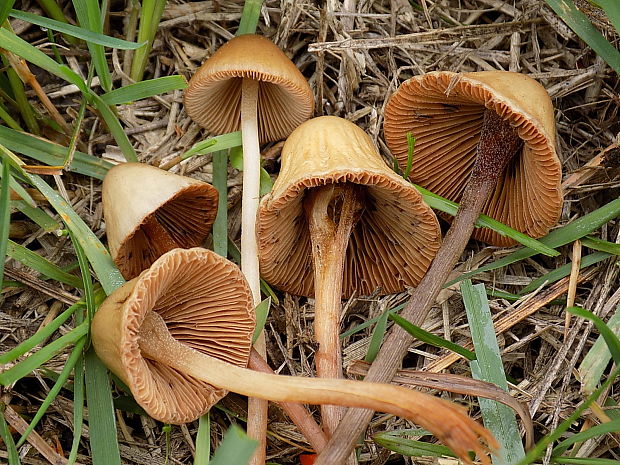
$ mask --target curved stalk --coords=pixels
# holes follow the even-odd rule
[[[406,306],[401,313],[402,317],[419,326],[423,323],[439,292],[466,246],[474,227],[475,222],[492,192],[500,176],[521,145],[521,141],[513,128],[493,111],[485,111],[475,164],[463,194],[458,212],[441,246],[428,271],[415,290]],[[315,461],[315,465],[334,465],[343,463],[372,417],[372,412],[356,409],[349,409],[343,417],[339,426],[327,446]],[[411,336],[399,327],[395,325],[382,346],[365,379],[370,382],[390,382],[398,369],[413,340]]]
[[[310,444],[317,453],[323,450],[327,443],[328,438],[325,433],[314,420],[305,407],[298,403],[280,402],[279,404]],[[248,365],[249,369],[256,371],[276,375],[261,355],[254,350],[251,350],[250,359]]]
[[[257,107],[259,82],[252,79],[243,79],[242,84],[241,110],[240,112],[243,150],[243,174],[241,244],[241,268],[251,289],[255,306],[260,303],[260,284],[258,254],[256,235],[256,219],[259,202],[260,182],[260,151],[258,133]],[[267,402],[256,399],[250,398],[248,408],[248,435],[252,438],[258,440],[259,444],[251,461],[251,465],[261,465],[265,463],[267,420],[268,422]],[[266,354],[264,335],[262,332],[255,344],[256,349],[264,358]]]
[[[343,378],[341,350],[339,335],[341,310],[342,280],[347,247],[350,235],[362,209],[360,192],[356,186],[347,183],[343,185],[329,185],[311,189],[304,200],[304,209],[309,225],[314,273],[315,314],[314,319],[315,336],[318,346],[315,358],[318,378]],[[334,432],[344,412],[343,408],[324,404],[321,408],[322,425],[329,436]],[[338,220],[331,220],[336,215]]]
[[[174,339],[169,332],[164,321],[160,315],[152,311],[147,313],[140,330],[140,349],[144,357],[163,363],[184,373],[219,387],[248,396],[282,402],[346,405],[388,412],[408,419],[427,429],[448,446],[466,463],[473,463],[467,454],[469,450],[474,451],[482,462],[489,464],[489,447],[496,448],[498,444],[487,430],[464,414],[460,407],[443,400],[420,392],[386,384],[373,384],[347,380],[317,379],[275,375],[252,371],[232,365],[196,351]]]

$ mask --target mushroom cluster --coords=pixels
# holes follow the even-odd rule
[[[400,166],[412,165],[410,180],[461,204],[443,243],[437,218],[413,185],[388,166],[368,134],[346,119],[328,116],[311,119],[314,104],[310,87],[299,70],[274,44],[261,36],[243,35],[231,40],[214,53],[193,76],[183,99],[189,117],[215,135],[241,129],[244,150],[241,245],[241,267],[202,247],[216,215],[218,193],[211,185],[143,164],[126,163],[111,169],[103,184],[103,196],[108,242],[114,261],[128,281],[107,298],[93,319],[92,338],[96,353],[131,390],[137,402],[154,418],[168,423],[184,423],[198,418],[230,390],[255,398],[279,401],[318,453],[325,448],[316,464],[342,464],[375,409],[402,416],[430,430],[468,464],[472,450],[487,464],[489,450],[498,447],[492,435],[450,402],[389,384],[411,340],[396,326],[390,333],[363,383],[343,379],[339,335],[342,299],[356,294],[393,293],[415,288],[402,316],[420,325],[473,232],[475,221],[482,211],[529,235],[540,237],[554,225],[560,214],[560,165],[556,156],[552,105],[543,87],[525,76],[509,72],[457,73],[441,72],[414,77],[401,86],[388,102],[385,113],[385,140]],[[317,380],[271,374],[262,355],[251,348],[255,325],[254,307],[260,302],[259,272],[270,285],[289,293],[314,299]],[[259,202],[260,144],[284,139],[281,170],[271,192]],[[472,237],[496,245],[509,245],[510,241],[487,230],[478,230]],[[300,403],[321,404],[322,430]],[[416,137],[416,148],[411,159],[408,134]]]

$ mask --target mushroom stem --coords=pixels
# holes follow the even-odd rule
[[[259,202],[260,184],[260,152],[258,132],[257,106],[259,87],[259,82],[253,79],[243,78],[242,85],[241,108],[240,112],[243,150],[243,174],[241,244],[241,269],[251,289],[255,306],[260,303],[260,285],[258,252],[256,234],[256,219]],[[262,465],[265,461],[267,420],[268,415],[266,402],[250,399],[248,410],[248,436],[259,441],[259,445],[250,463],[254,465]],[[262,332],[255,344],[256,350],[264,357],[266,353],[264,336]]]
[[[175,340],[168,330],[162,317],[154,311],[148,311],[140,329],[140,349],[144,357],[160,362],[210,384],[247,396],[281,402],[346,405],[388,412],[408,419],[427,429],[448,446],[466,463],[472,463],[467,451],[473,450],[484,464],[490,463],[487,455],[490,448],[496,448],[497,444],[492,435],[483,427],[471,419],[457,406],[441,399],[420,392],[386,384],[372,384],[346,380],[316,379],[266,374],[238,367],[201,353]]]
[[[343,378],[339,336],[342,289],[342,278],[347,248],[351,232],[359,217],[363,207],[359,188],[353,184],[347,183],[342,185],[328,185],[309,190],[304,201],[304,207],[309,226],[314,272],[315,316],[315,336],[318,346],[315,358],[318,378]],[[330,436],[335,430],[344,412],[342,408],[331,405],[321,406],[322,426]]]
[[[256,306],[260,301],[259,262],[255,229],[256,218],[259,202],[260,178],[260,152],[258,135],[257,112],[257,105],[259,82],[252,79],[243,79],[242,84],[241,117],[241,123],[243,154],[243,176],[241,242],[241,268],[250,286]]]
[[[315,421],[304,406],[298,403],[280,402],[279,404],[303,435],[317,453],[323,450],[328,440],[327,435]],[[256,350],[251,350],[248,366],[251,370],[275,375],[273,371],[269,366],[265,360]]]
[[[492,110],[485,110],[483,123],[474,166],[462,196],[460,206],[451,226],[447,233],[439,250],[426,274],[416,288],[406,306],[401,313],[402,317],[419,326],[423,323],[439,292],[466,246],[479,215],[492,192],[499,177],[521,146],[522,142],[514,129]],[[331,465],[343,463],[363,430],[371,419],[371,415],[366,411],[350,409],[342,419],[338,428],[331,438],[324,452],[319,455],[314,465]],[[365,380],[371,382],[389,382],[395,374],[408,350],[413,338],[399,327],[395,326],[387,337],[369,370]]]

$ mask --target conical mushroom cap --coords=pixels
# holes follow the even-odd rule
[[[108,243],[112,257],[126,279],[131,279],[150,266],[160,255],[174,247],[190,248],[201,244],[210,231],[217,212],[217,190],[207,183],[174,174],[149,165],[137,163],[125,163],[116,166],[109,171],[103,181],[103,205]],[[165,240],[148,229],[153,221],[170,237]]]
[[[190,249],[175,249],[163,255],[147,270],[112,293],[99,308],[92,322],[92,341],[98,356],[131,390],[136,400],[150,416],[163,422],[177,424],[195,420],[225,395],[226,391],[184,374],[161,363],[143,358],[139,349],[140,328],[146,314],[153,310],[161,315],[174,338],[201,352],[238,366],[247,367],[255,324],[251,292],[240,270],[231,262],[206,249],[194,248]]]
[[[549,96],[541,85],[527,76],[517,73],[497,71],[471,73],[434,72],[412,78],[402,84],[386,105],[384,131],[387,144],[403,168],[407,162],[407,132],[411,132],[416,139],[410,180],[452,201],[459,201],[474,164],[476,150],[485,109],[493,110],[511,123],[523,141],[523,148],[508,166],[483,210],[484,213],[532,237],[542,237],[558,221],[562,206],[561,179],[561,165],[555,151],[555,129],[553,108]],[[512,241],[488,229],[482,228],[474,231],[473,237],[494,245],[512,245]]]
[[[257,228],[261,274],[270,284],[297,295],[312,296],[314,291],[311,245],[307,221],[303,209],[304,192],[315,187],[346,182],[365,186],[364,210],[350,236],[343,276],[343,296],[348,298],[354,291],[367,295],[379,287],[384,294],[402,291],[405,285],[416,285],[421,279],[440,245],[440,232],[436,217],[411,185],[391,170],[382,159],[369,136],[357,126],[341,118],[326,116],[309,120],[297,128],[288,138],[283,148],[281,170],[271,192],[262,199],[259,209]]]
[[[292,130],[311,116],[313,111],[313,96],[307,81],[291,60],[274,44],[264,37],[255,35],[242,35],[232,39],[220,47],[197,71],[191,79],[184,95],[185,110],[193,120],[214,134],[221,134],[240,130],[241,85],[243,77],[259,81],[259,93],[257,110],[259,139],[260,143],[285,139]]]

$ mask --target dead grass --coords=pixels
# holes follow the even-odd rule
[[[310,82],[318,103],[316,114],[340,115],[368,131],[386,157],[390,157],[382,137],[383,108],[398,84],[413,75],[436,70],[469,71],[500,69],[522,72],[542,82],[554,100],[566,196],[561,222],[565,223],[599,207],[618,196],[620,184],[620,165],[617,154],[620,130],[618,77],[539,0],[421,0],[415,1],[327,0],[321,8],[309,0],[266,1],[258,32],[270,38],[292,58]],[[530,407],[538,438],[553,429],[584,399],[574,371],[597,335],[590,324],[575,318],[565,337],[563,308],[549,303],[567,292],[570,280],[565,279],[519,304],[495,299],[490,304],[498,319],[498,335],[507,373],[518,382],[512,393]],[[148,74],[157,76],[178,73],[189,77],[205,58],[233,35],[241,13],[241,2],[227,0],[186,3],[170,0],[157,37]],[[180,92],[120,107],[120,115],[141,160],[153,164],[165,163],[206,136],[184,113]],[[79,297],[77,290],[45,282],[15,261],[7,262],[6,277],[26,285],[0,294],[0,351],[6,351],[35,332],[50,312],[58,311]],[[313,374],[312,302],[282,294],[267,324],[268,353],[272,367],[284,373],[307,376]],[[165,462],[166,439],[161,426],[149,418],[119,411],[117,415],[122,456],[125,463],[157,465]],[[614,310],[620,298],[619,266],[609,259],[581,273],[575,302],[603,317]],[[529,259],[495,272],[478,275],[481,282],[512,293],[542,274],[571,261],[571,247],[566,246],[561,257]],[[458,289],[446,290],[424,327],[463,345],[470,339]],[[99,182],[69,174],[62,179],[74,209],[100,237],[104,235]],[[271,411],[268,457],[280,464],[298,463],[297,455],[309,447],[275,405]],[[64,390],[36,430],[57,455],[70,448],[72,411],[71,392]],[[42,371],[1,392],[3,401],[27,418],[33,414],[51,384]],[[354,298],[345,305],[343,327],[344,331],[407,299],[405,295]],[[58,238],[35,229],[18,241],[62,266],[76,262],[67,237]],[[469,374],[467,364],[434,348],[416,345],[407,366]],[[116,160],[120,155],[102,123],[88,112],[82,140],[92,154]],[[170,463],[191,463],[197,423],[173,428],[170,438]],[[43,73],[36,75],[64,118],[75,116],[78,95]],[[246,400],[231,394],[221,404],[223,409],[213,411],[212,437],[217,440],[236,416],[245,416]],[[229,237],[239,238],[241,174],[229,169]],[[507,252],[471,242],[459,270],[472,269]],[[618,437],[607,436],[586,445],[586,456],[620,459]],[[211,157],[197,157],[171,170],[211,182]],[[344,340],[346,363],[364,356],[370,332],[366,330]],[[409,426],[404,421],[377,414],[368,434]],[[109,21],[110,35],[121,35],[124,1],[112,1]],[[361,462],[379,465],[390,458],[368,440],[362,449]],[[23,39],[40,44],[48,40],[39,29],[17,21],[13,25]],[[604,17],[590,9],[595,24],[617,47],[620,40]],[[267,171],[277,176],[280,144],[265,147]],[[611,221],[600,230],[599,238],[620,242],[620,223]],[[41,446],[33,445],[22,463],[46,463]],[[85,50],[59,50],[78,71]],[[114,52],[109,58],[119,80],[123,78],[123,54]],[[594,412],[588,411],[575,428],[599,422]],[[39,12],[36,2],[23,0],[15,8]],[[59,372],[65,359],[60,355],[45,367]],[[475,411],[475,402],[460,395],[449,395]],[[80,463],[89,463],[86,430]],[[617,383],[607,395],[620,402]],[[404,463],[402,458],[391,458],[388,463]],[[0,463],[7,455],[0,449]]]

